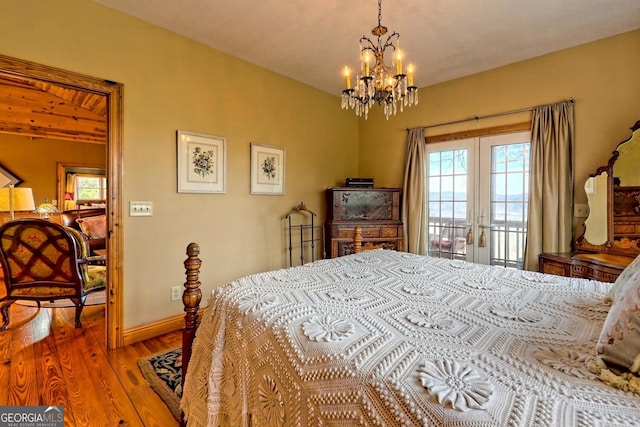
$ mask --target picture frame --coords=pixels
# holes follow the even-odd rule
[[[285,191],[285,148],[281,147],[256,143],[251,143],[251,194],[262,195],[284,195]]]
[[[24,181],[0,163],[0,187],[7,187],[11,185],[16,186]]]
[[[177,135],[177,193],[226,193],[226,138],[207,134],[178,130]]]

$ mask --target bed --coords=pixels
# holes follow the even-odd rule
[[[569,278],[377,249],[291,268],[246,276],[213,291],[200,318],[198,311],[200,298],[198,245],[188,247],[186,290],[184,296],[187,323],[183,353],[185,374],[182,408],[188,426],[532,426],[640,426],[640,399],[634,374],[611,368],[601,336],[610,307],[606,297],[612,295],[612,284],[584,279]]]

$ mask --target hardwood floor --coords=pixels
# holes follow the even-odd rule
[[[181,332],[175,332],[115,350],[106,350],[104,306],[88,306],[84,308],[82,317],[83,329],[74,328],[74,308],[45,308],[25,307],[14,303],[11,308],[11,322],[8,330],[0,333],[0,405],[22,406],[27,405],[64,405],[65,426],[156,426],[169,427],[179,425],[168,409],[142,376],[136,362],[141,357],[180,346]]]

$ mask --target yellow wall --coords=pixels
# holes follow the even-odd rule
[[[22,186],[32,188],[35,205],[43,203],[46,197],[50,203],[57,198],[57,162],[92,164],[106,166],[106,153],[104,145],[80,143],[75,142],[46,139],[31,139],[23,136],[0,134],[0,163],[23,180]]]
[[[127,210],[129,201],[153,201],[155,214],[150,218],[124,216],[124,321],[127,328],[182,313],[181,301],[170,302],[170,287],[184,284],[185,247],[191,241],[201,245],[203,295],[206,302],[210,290],[242,275],[284,266],[286,260],[282,217],[301,201],[324,218],[323,190],[357,173],[357,121],[354,116],[340,110],[338,98],[86,0],[43,2],[39,0],[4,0],[0,17],[0,53],[10,56],[111,80],[124,84],[124,111],[123,202]],[[178,194],[176,190],[176,133],[178,129],[223,136],[227,139],[227,194]],[[250,195],[250,142],[280,146],[286,149],[285,196]]]
[[[206,301],[210,289],[246,274],[284,266],[286,258],[282,216],[302,200],[324,219],[324,188],[341,183],[348,176],[374,176],[377,186],[401,186],[407,128],[549,103],[570,97],[576,98],[577,147],[576,187],[580,189],[588,173],[604,163],[617,143],[629,136],[628,127],[640,117],[640,79],[636,78],[640,63],[640,30],[420,90],[420,104],[386,122],[377,106],[367,122],[339,109],[338,98],[86,0],[47,2],[36,0],[5,0],[0,18],[0,50],[2,54],[124,83],[124,114],[123,201],[126,209],[130,200],[155,202],[153,218],[124,217],[124,258],[125,328],[181,313],[180,302],[169,302],[169,288],[184,283],[183,261],[185,245],[193,240],[201,244],[203,294]],[[227,194],[177,194],[176,189],[176,151],[175,132],[179,129],[224,136],[228,143]],[[286,196],[250,196],[249,143],[255,142],[286,147]],[[429,130],[430,135],[525,120],[526,115]],[[587,199],[578,191],[577,201]]]

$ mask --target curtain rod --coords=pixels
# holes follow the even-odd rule
[[[424,129],[442,126],[455,124],[462,123],[470,121],[478,121],[484,119],[514,114],[526,112],[531,111],[534,109],[548,104],[541,105],[520,109],[480,116],[475,115],[470,118],[447,122],[424,126],[421,127],[407,128],[404,130],[408,131],[411,129],[417,129],[422,128]],[[575,105],[575,99],[571,96],[568,101]]]

